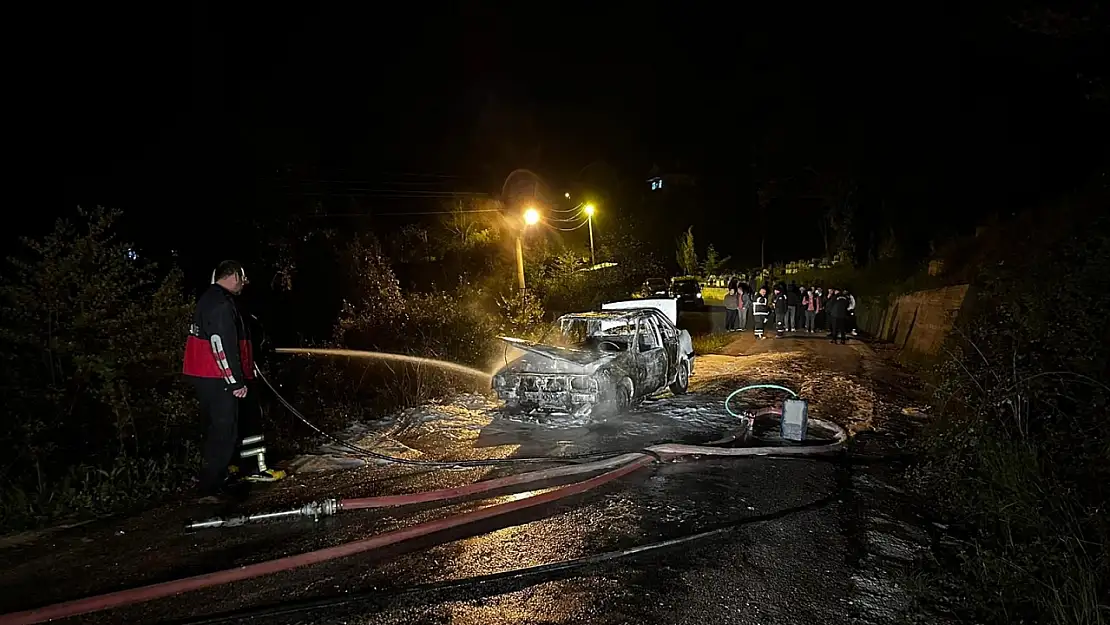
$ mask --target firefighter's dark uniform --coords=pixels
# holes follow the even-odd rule
[[[846,343],[846,338],[845,334],[849,314],[848,310],[849,300],[845,297],[843,293],[838,293],[829,303],[827,307],[831,333],[830,335],[832,343]]]
[[[776,338],[783,338],[786,327],[786,321],[789,308],[787,295],[781,291],[775,293],[773,305],[775,310],[776,330]]]
[[[764,337],[764,328],[769,312],[768,300],[766,295],[757,292],[753,301],[753,308],[755,328],[755,337],[761,339]]]
[[[254,377],[253,349],[247,327],[239,313],[231,293],[218,284],[212,284],[199,299],[186,345],[183,371],[195,388],[207,428],[203,451],[203,462],[200,474],[200,490],[205,494],[212,494],[218,491],[226,481],[228,469],[237,446],[242,445],[240,456],[247,461],[257,460],[257,472],[265,472],[263,437],[255,392],[249,392],[241,411],[240,400],[233,395],[233,391],[247,386]]]

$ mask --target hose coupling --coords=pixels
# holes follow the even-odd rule
[[[303,506],[300,510],[302,516],[312,517],[314,521],[323,516],[332,516],[338,513],[341,509],[339,501],[340,500],[333,498],[311,502]]]
[[[295,517],[310,517],[315,521],[324,516],[333,516],[342,509],[339,500],[332,498],[308,503],[298,508],[284,511],[254,514],[223,518],[219,517],[190,523],[186,526],[187,530],[205,529],[221,527],[236,527],[251,523],[278,520],[283,520]]]

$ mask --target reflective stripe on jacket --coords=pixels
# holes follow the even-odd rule
[[[187,376],[205,378],[223,378],[231,390],[243,387],[254,375],[253,351],[247,327],[239,313],[231,294],[218,284],[212,284],[199,299],[186,344],[182,373]]]
[[[756,316],[765,316],[769,314],[768,302],[766,297],[761,295],[757,295],[754,300],[753,305],[753,311]]]

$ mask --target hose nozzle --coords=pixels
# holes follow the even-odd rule
[[[338,499],[331,498],[308,503],[298,508],[284,511],[261,513],[231,517],[217,517],[201,521],[195,521],[186,525],[186,530],[208,529],[220,527],[236,527],[249,523],[298,517],[311,517],[315,521],[321,517],[335,515],[341,508]]]

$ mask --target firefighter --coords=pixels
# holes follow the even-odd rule
[[[225,485],[236,448],[240,447],[238,456],[247,463],[245,479],[252,481],[275,481],[285,476],[284,472],[271,469],[266,465],[259,412],[256,392],[250,391],[249,384],[255,376],[252,347],[247,326],[239,312],[234,299],[248,282],[243,266],[235,260],[220,263],[212,273],[211,284],[198,301],[186,345],[183,372],[195,388],[206,427],[199,486],[202,496],[209,499],[217,497]],[[251,406],[240,407],[249,401]]]
[[[764,339],[764,326],[768,316],[769,312],[767,293],[767,289],[765,286],[760,288],[752,303],[753,307],[755,330],[755,337],[758,339]]]
[[[780,285],[775,288],[773,302],[776,325],[776,338],[783,338],[785,334],[787,316],[789,311],[788,298],[785,285]]]
[[[846,344],[845,332],[849,313],[848,309],[849,301],[845,294],[837,289],[830,289],[830,299],[827,308],[831,334],[830,335],[832,343]]]

